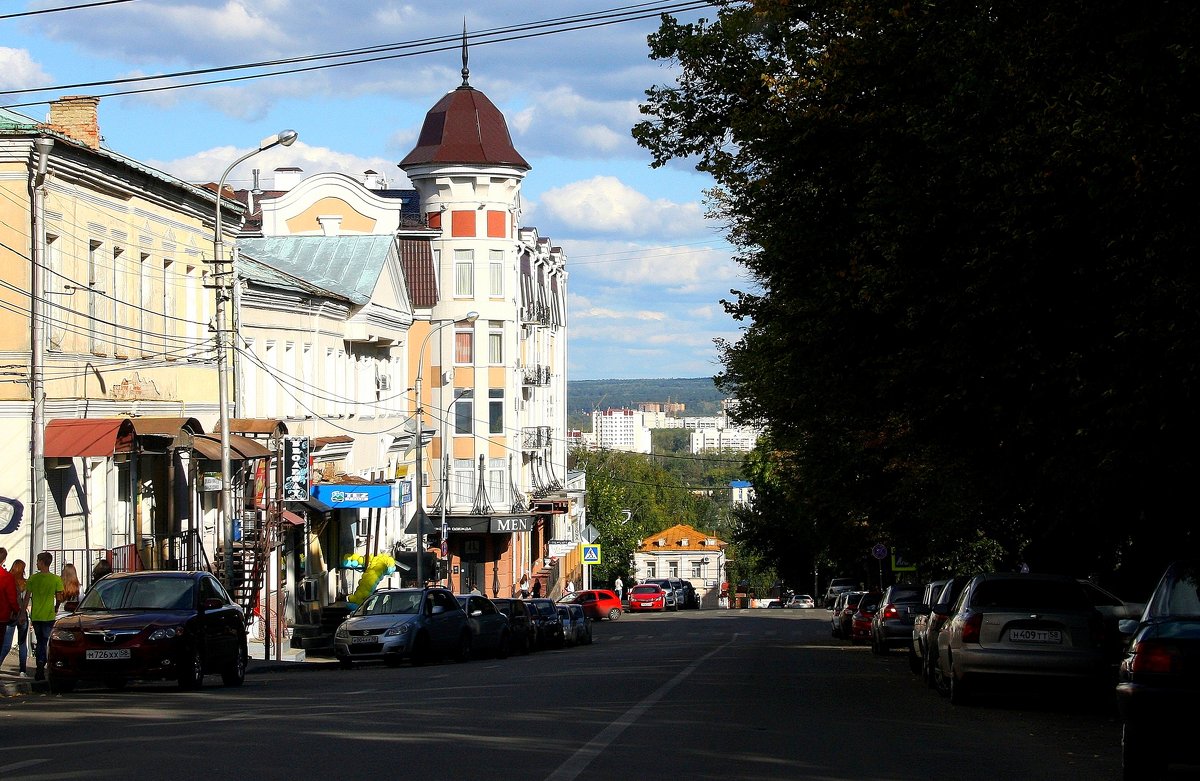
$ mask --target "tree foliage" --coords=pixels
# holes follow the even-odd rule
[[[650,41],[651,57],[678,62],[678,83],[650,89],[634,134],[659,165],[686,158],[716,179],[709,210],[723,222],[756,286],[725,301],[729,313],[748,324],[741,340],[721,344],[724,369],[717,382],[741,400],[741,416],[764,423],[772,436],[757,458],[756,488],[764,505],[741,524],[740,535],[779,564],[801,552],[812,562],[853,563],[876,541],[902,549],[915,558],[950,568],[964,549],[994,567],[1027,561],[1036,569],[1085,573],[1123,571],[1142,582],[1182,546],[1195,543],[1191,480],[1197,471],[1200,308],[1195,182],[1200,164],[1199,5],[1116,0],[983,4],[931,0],[901,3],[759,0],[722,3],[716,19],[684,25],[668,17]]]

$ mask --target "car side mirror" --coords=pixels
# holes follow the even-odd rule
[[[483,614],[483,610],[478,609],[471,612],[470,615],[473,617],[481,616]]]
[[[445,610],[444,606],[438,605],[434,605],[430,610],[430,615],[438,615],[444,612]]]
[[[203,600],[201,608],[206,611],[213,610],[217,610],[223,608],[226,604],[219,598],[211,597]]]
[[[1123,635],[1131,635],[1136,632],[1140,622],[1136,619],[1121,619],[1118,623],[1118,631]]]

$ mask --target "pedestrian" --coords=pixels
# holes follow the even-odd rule
[[[565,590],[567,594],[575,593],[575,586],[573,580],[568,580],[566,586]]]
[[[8,653],[17,629],[17,617],[19,606],[16,583],[14,577],[4,566],[7,559],[7,549],[0,546],[0,665],[2,665]]]
[[[45,680],[46,654],[51,631],[54,623],[56,607],[62,602],[64,585],[61,577],[52,573],[50,569],[53,562],[53,554],[44,551],[37,556],[36,565],[38,571],[27,580],[26,588],[29,595],[30,617],[34,630],[36,671],[34,680]]]
[[[526,572],[522,574],[519,585],[519,594],[521,599],[525,599],[529,598],[530,590],[528,573]]]
[[[541,583],[540,579],[535,579],[533,583],[532,592],[532,597],[536,599],[541,597]]]
[[[103,578],[112,573],[112,567],[106,558],[101,557],[95,564],[91,572],[91,578],[89,584],[89,589],[98,581]]]
[[[26,571],[26,564],[22,559],[16,559],[10,571],[16,585],[18,606],[17,618],[16,639],[18,658],[18,674],[22,677],[28,677],[27,670],[27,664],[29,648],[28,643],[29,622],[28,613],[28,597]]]
[[[624,586],[623,581],[620,576],[617,576],[614,583],[614,589],[616,593],[619,600],[624,600]]]
[[[77,607],[80,597],[81,586],[76,568],[73,563],[67,562],[63,567],[61,577],[63,585],[60,606],[68,613],[73,613]]]

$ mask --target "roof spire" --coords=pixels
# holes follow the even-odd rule
[[[463,80],[461,87],[470,87],[468,79],[469,79],[468,54],[467,31],[466,20],[464,16],[462,44],[462,68],[461,73]]]

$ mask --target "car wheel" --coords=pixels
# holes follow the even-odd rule
[[[948,682],[949,688],[949,697],[951,704],[958,706],[966,705],[970,703],[971,699],[971,692],[969,687],[965,682],[964,678],[955,672],[952,664]]]
[[[414,639],[410,658],[412,666],[421,666],[425,664],[429,661],[429,643],[428,636],[423,632]]]
[[[247,664],[247,653],[245,645],[240,644],[234,658],[226,669],[222,673],[222,680],[224,685],[228,687],[237,687],[242,685],[244,681]]]
[[[611,608],[607,615],[608,620],[615,621],[619,619],[622,615],[622,611],[618,608]]]
[[[353,665],[353,662],[351,658],[343,656],[339,656],[337,659],[340,669],[352,669]]]
[[[178,684],[181,689],[194,690],[202,687],[204,678],[203,659],[200,648],[193,646],[186,651],[181,660],[178,672]]]
[[[1161,757],[1157,755],[1154,748],[1143,731],[1125,722],[1122,729],[1122,780],[1127,781],[1140,781],[1144,779],[1158,778],[1165,772],[1166,766]]]
[[[495,656],[499,659],[504,659],[508,657],[510,649],[511,637],[507,631],[502,633],[498,647]]]
[[[469,632],[463,632],[460,638],[455,659],[456,662],[463,663],[470,661],[472,652],[471,636]]]
[[[931,686],[942,696],[947,696],[949,693],[949,687],[945,673],[942,670],[940,664],[937,660],[931,660]]]
[[[887,653],[886,648],[882,646],[873,635],[870,640],[871,650],[874,655],[881,656]]]
[[[104,684],[107,689],[115,691],[119,691],[125,689],[128,684],[128,679],[121,677],[112,677],[105,680]]]

